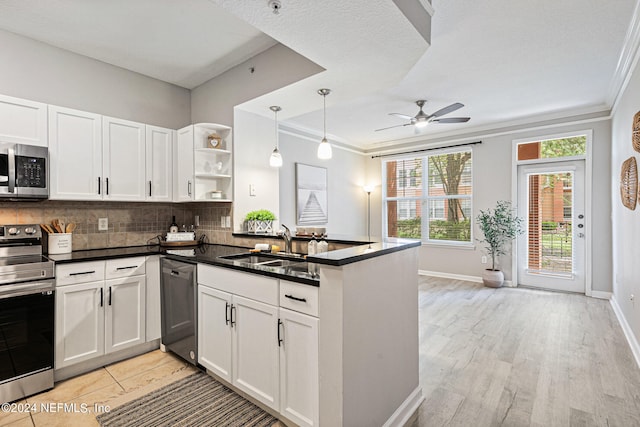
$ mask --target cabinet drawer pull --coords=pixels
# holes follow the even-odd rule
[[[118,267],[116,269],[117,271],[122,270],[138,268],[138,266],[136,265],[132,265],[134,266]]]
[[[285,295],[285,297],[293,300],[303,302],[307,302],[306,298],[302,298],[296,297],[292,295]]]
[[[230,304],[227,302],[225,302],[225,321],[226,325],[229,325],[229,310]]]
[[[89,274],[93,274],[95,273],[95,269],[94,271],[78,272],[74,273],[70,273],[69,276],[75,276]]]

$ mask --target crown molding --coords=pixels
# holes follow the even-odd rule
[[[616,68],[610,84],[607,100],[607,104],[611,106],[612,113],[616,110],[620,96],[624,91],[638,62],[639,57],[640,37],[640,1],[636,3],[620,54]]]

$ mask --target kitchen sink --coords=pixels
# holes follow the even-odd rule
[[[222,256],[219,258],[233,261],[244,264],[255,266],[278,267],[288,267],[304,261],[303,257],[295,258],[290,258],[288,253],[281,256],[276,254],[272,255],[246,254],[238,254],[236,255]]]

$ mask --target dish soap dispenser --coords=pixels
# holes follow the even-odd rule
[[[317,253],[329,252],[328,251],[328,244],[326,240],[325,241],[326,234],[325,234],[321,236],[321,240],[320,241],[317,245]]]
[[[177,233],[178,231],[178,226],[175,219],[175,216],[172,217],[172,222],[170,226],[169,231],[171,233]]]
[[[312,238],[308,243],[308,249],[307,254],[309,255],[313,255],[317,253],[318,251],[318,243],[315,236],[315,233],[312,234]]]

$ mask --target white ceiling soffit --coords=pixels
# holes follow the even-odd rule
[[[207,0],[110,0],[106,1],[92,0],[3,0],[0,4],[0,28],[114,65],[190,89],[195,87],[274,45],[274,40]]]
[[[327,108],[327,130],[355,146],[369,150],[398,143],[466,133],[516,123],[523,123],[609,109],[610,87],[636,1],[625,0],[593,1],[576,0],[523,2],[510,0],[472,1],[433,0],[432,45],[400,83],[393,85],[381,84],[367,95]],[[454,102],[464,103],[465,107],[445,117],[472,117],[466,124],[432,124],[418,134],[409,126],[374,132],[378,128],[403,124],[403,120],[387,114],[395,112],[413,116],[419,111],[414,102],[419,99],[428,99],[424,112],[431,113]],[[322,111],[316,111],[291,120],[291,124],[304,128],[322,128]]]
[[[239,108],[261,115],[270,116],[269,105],[280,105],[282,109],[278,116],[284,120],[314,111],[322,111],[322,97],[316,93],[319,88],[328,88],[333,91],[326,99],[327,107],[355,99],[385,87],[396,86],[430,46],[392,0],[348,0],[281,0],[282,7],[279,14],[273,14],[267,0],[211,0],[286,46],[327,70],[243,104]],[[320,121],[309,127],[317,129],[322,127]]]

